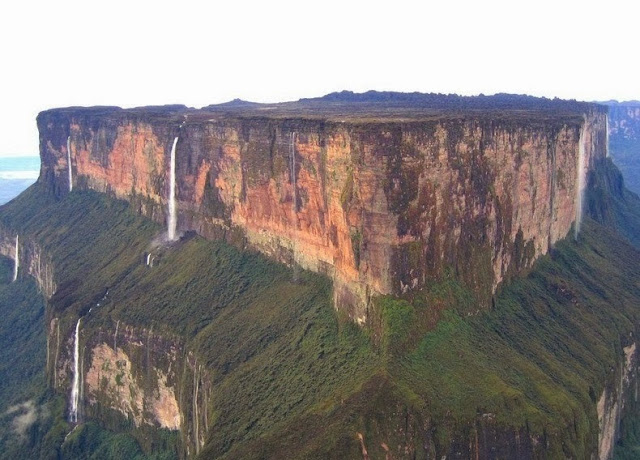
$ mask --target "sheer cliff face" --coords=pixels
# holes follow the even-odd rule
[[[577,216],[580,130],[584,130],[584,161],[587,171],[595,158],[605,156],[605,114],[599,111],[575,115],[492,117],[444,117],[410,122],[386,121],[244,118],[197,111],[162,113],[108,109],[66,109],[44,112],[38,117],[42,161],[41,180],[62,194],[68,189],[67,137],[69,141],[74,187],[97,189],[131,201],[139,211],[156,220],[164,222],[169,191],[169,154],[174,137],[179,137],[176,163],[179,231],[194,230],[205,236],[240,240],[274,258],[330,275],[334,281],[336,305],[360,323],[366,322],[370,295],[380,294],[410,295],[452,269],[473,290],[482,309],[502,280],[526,269],[556,241],[566,236]]]
[[[155,333],[152,328],[133,327],[119,321],[112,325],[95,329],[80,329],[80,366],[80,401],[78,411],[79,419],[91,418],[106,421],[111,414],[119,414],[132,423],[135,427],[148,426],[180,431],[186,455],[197,453],[204,443],[209,424],[209,406],[211,398],[211,380],[209,374],[191,352],[186,352],[182,340],[166,333]],[[59,317],[50,319],[47,335],[47,375],[54,390],[69,394],[73,373],[73,336],[67,324]]]
[[[103,328],[87,332],[80,328],[80,402],[77,415],[83,420],[86,415],[96,418],[104,417],[107,411],[119,412],[136,426],[149,425],[172,430],[181,430],[182,415],[177,395],[179,385],[178,378],[182,369],[177,364],[182,355],[181,343],[173,338],[155,334],[152,329],[135,328],[118,322],[113,328]],[[66,325],[60,326],[62,320],[56,316],[50,320],[47,337],[47,374],[54,389],[69,391],[73,377],[73,336],[65,333]]]
[[[20,241],[18,253],[20,270],[19,269],[18,276],[30,275],[34,278],[40,291],[41,291],[46,300],[50,298],[56,290],[56,284],[54,278],[52,261],[39,245],[30,239]],[[8,231],[4,228],[0,228],[0,254],[13,259],[15,264],[16,256],[16,233]]]

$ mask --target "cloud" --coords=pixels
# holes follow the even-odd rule
[[[38,418],[38,412],[37,407],[33,401],[31,400],[12,406],[7,410],[5,414],[8,415],[16,414],[13,419],[12,423],[12,427],[17,436],[21,437],[25,437],[27,431],[30,427]]]
[[[30,171],[27,170],[23,171],[0,171],[0,179],[9,180],[36,180],[39,175],[39,171]]]

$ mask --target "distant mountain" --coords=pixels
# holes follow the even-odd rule
[[[454,94],[422,93],[409,93],[382,91],[370,91],[363,93],[355,93],[351,91],[341,91],[314,98],[303,98],[296,101],[277,103],[257,103],[236,99],[225,103],[206,106],[199,112],[212,112],[230,114],[245,117],[288,117],[332,118],[342,121],[348,118],[356,118],[361,120],[384,119],[417,119],[436,116],[481,115],[495,116],[497,112],[508,117],[525,115],[536,117],[540,115],[556,117],[570,115],[577,115],[582,119],[582,114],[598,107],[596,104],[571,100],[552,99],[523,95],[501,93],[493,95],[463,96]],[[197,111],[192,111],[189,117],[197,116]]]
[[[635,193],[640,194],[640,101],[630,101],[626,102],[610,101],[602,103],[609,107],[609,130],[610,154],[614,161],[621,171],[626,183],[627,187]]]
[[[230,101],[224,103],[216,104],[212,104],[202,108],[205,109],[228,108],[236,108],[253,107],[257,107],[263,104],[254,102],[242,100],[242,99],[237,98]]]
[[[616,100],[608,100],[610,101],[605,101],[597,102],[597,103],[610,106],[626,106],[639,107],[640,105],[640,101],[636,100],[626,101],[622,101],[620,102]]]
[[[342,103],[387,104],[436,109],[515,109],[519,110],[542,109],[560,109],[579,110],[587,104],[573,100],[551,99],[526,95],[500,93],[493,95],[463,96],[455,94],[427,93],[414,92],[410,93],[383,91],[368,91],[364,93],[355,93],[351,91],[342,91],[328,94],[318,98],[300,99],[299,103]]]

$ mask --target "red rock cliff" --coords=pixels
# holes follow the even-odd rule
[[[571,229],[577,214],[579,143],[583,129],[584,163],[588,171],[595,157],[604,157],[606,110],[585,104],[579,112],[454,112],[370,117],[257,111],[190,110],[178,107],[122,110],[117,108],[57,109],[41,113],[38,118],[42,163],[41,180],[61,195],[68,190],[68,144],[75,188],[92,188],[128,200],[143,214],[164,223],[169,191],[169,154],[175,136],[179,137],[176,151],[178,230],[194,230],[204,236],[240,240],[271,257],[328,275],[334,280],[335,304],[360,323],[367,322],[370,296],[378,294],[409,296],[433,280],[453,271],[476,294],[479,308],[487,305],[499,282],[526,269]]]

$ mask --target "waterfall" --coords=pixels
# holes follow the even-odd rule
[[[19,267],[19,237],[20,236],[16,235],[15,250],[14,271],[13,275],[13,279],[14,283],[17,280]]]
[[[580,229],[582,219],[586,169],[585,160],[585,144],[586,140],[585,138],[586,118],[580,132],[577,171],[577,182],[576,201],[575,232],[574,238],[577,240]]]
[[[198,401],[199,385],[200,381],[199,376],[199,368],[196,357],[194,361],[194,370],[193,393],[193,414],[194,436],[194,441],[196,453],[196,455],[199,451],[200,447],[199,419],[198,414]]]
[[[58,375],[57,371],[58,365],[58,359],[60,348],[60,325],[59,318],[56,318],[56,327],[57,331],[56,346],[56,353],[54,357],[54,370],[53,374],[54,382],[54,389],[57,389],[57,379]]]
[[[101,302],[105,301],[108,295],[109,291],[109,289],[107,289],[104,295],[100,301],[95,305],[95,309],[96,308],[101,306]],[[91,307],[88,313],[91,313],[94,307]]]
[[[609,117],[607,114],[606,119],[606,123],[605,127],[606,133],[605,147],[606,157],[608,158],[610,154],[609,149]]]
[[[146,266],[150,266],[151,257],[151,253],[148,253],[146,257]]]
[[[73,183],[72,170],[71,159],[70,136],[68,136],[67,141],[67,155],[68,169],[68,173],[69,191],[71,192],[73,188]]]
[[[80,323],[81,319],[79,318],[76,325],[74,340],[74,360],[73,377],[71,395],[71,405],[69,421],[73,423],[77,423],[78,419],[79,387],[80,383],[79,349],[79,339]]]
[[[119,320],[117,320],[114,336],[114,350],[117,356],[117,337],[119,325]]]
[[[167,235],[169,240],[172,241],[176,239],[176,229],[177,225],[175,195],[175,186],[176,178],[175,165],[176,159],[175,154],[178,137],[175,137],[171,150],[170,165],[170,187],[168,209],[169,213]]]

